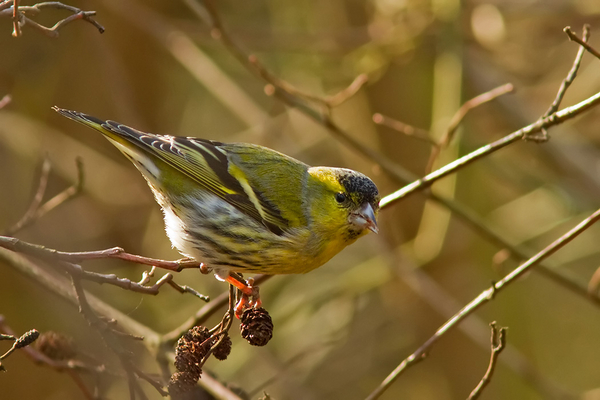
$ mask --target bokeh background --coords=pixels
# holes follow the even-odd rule
[[[335,139],[323,126],[264,92],[266,82],[242,66],[183,1],[136,0],[72,1],[67,4],[97,12],[97,19],[107,30],[102,35],[91,25],[78,21],[64,27],[54,40],[26,26],[21,37],[13,39],[11,18],[0,17],[0,97],[9,93],[13,101],[0,112],[0,231],[12,226],[26,210],[37,185],[44,155],[52,161],[48,198],[76,181],[76,156],[85,161],[85,191],[16,235],[21,239],[65,251],[84,251],[120,246],[133,253],[165,259],[178,259],[164,234],[161,214],[142,178],[123,156],[99,135],[52,112],[54,105],[114,120],[151,132],[263,144],[312,164],[349,167],[369,175],[385,195],[403,186],[372,161]],[[424,175],[431,149],[428,144],[372,122],[375,112],[430,131],[433,138],[439,137],[460,105],[467,99],[510,81],[517,91],[475,109],[467,116],[451,146],[440,155],[439,166],[536,120],[550,105],[578,50],[561,30],[568,25],[580,34],[584,22],[592,26],[591,44],[600,49],[600,4],[595,0],[405,0],[255,1],[221,0],[216,6],[230,36],[278,77],[317,97],[335,94],[363,72],[370,81],[352,98],[332,110],[332,118],[363,145],[375,149],[416,175]],[[233,352],[227,361],[210,360],[205,368],[221,380],[241,387],[253,400],[266,391],[276,399],[364,399],[396,365],[429,338],[453,313],[519,264],[487,239],[419,192],[380,213],[380,235],[367,235],[321,268],[303,276],[276,276],[262,287],[263,300],[275,323],[274,339],[264,348],[253,348],[239,337],[237,322],[232,329]],[[383,395],[383,399],[465,399],[484,374],[489,358],[489,321],[508,327],[508,344],[484,399],[600,398],[600,310],[596,304],[533,272],[498,294],[496,298],[437,343],[427,359],[410,369]],[[518,142],[442,181],[433,190],[466,207],[513,246],[539,251],[600,205],[600,112],[594,110],[551,131],[547,143]],[[0,262],[0,312],[15,332],[56,330],[71,336],[81,351],[117,367],[97,335],[72,306],[6,264]],[[177,327],[204,304],[199,300],[166,287],[154,298],[88,282],[85,289],[160,334]],[[8,372],[0,374],[0,399],[78,399],[82,395],[68,375],[35,364],[18,352],[4,362]],[[545,263],[584,288],[600,264],[600,227],[593,227]],[[581,101],[600,90],[600,62],[586,54],[578,77],[565,97],[565,106]],[[145,268],[113,259],[84,263],[88,269],[138,280]],[[227,289],[223,283],[188,269],[175,279],[213,297]],[[128,399],[128,391],[122,379],[108,386],[106,399]],[[50,26],[69,13],[45,9],[35,20]],[[158,372],[156,364],[138,348],[139,366],[149,372]],[[143,384],[150,399],[162,398],[150,386]],[[0,342],[0,353],[10,346]]]

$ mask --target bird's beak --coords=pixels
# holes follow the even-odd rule
[[[351,215],[351,222],[358,227],[364,229],[366,228],[370,230],[375,233],[378,233],[378,228],[375,213],[372,206],[366,201],[356,212]]]

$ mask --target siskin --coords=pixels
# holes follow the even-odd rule
[[[59,114],[99,131],[129,159],[145,178],[163,212],[167,234],[173,246],[182,254],[205,264],[220,278],[240,288],[245,295],[237,308],[238,315],[247,305],[260,306],[258,290],[230,272],[273,274],[305,273],[322,265],[347,246],[370,231],[378,233],[377,222],[379,195],[376,185],[365,175],[349,169],[325,167],[311,167],[286,155],[258,145],[239,143],[228,144],[197,138],[168,136],[145,133],[113,121],[104,121],[82,113],[53,107]]]

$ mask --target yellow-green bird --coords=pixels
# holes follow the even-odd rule
[[[146,180],[163,211],[167,234],[173,246],[182,254],[208,266],[218,277],[239,287],[246,295],[255,297],[251,304],[258,304],[257,291],[240,282],[229,272],[275,274],[305,273],[322,265],[347,246],[370,231],[377,233],[377,222],[379,195],[376,185],[365,175],[349,169],[325,167],[311,167],[291,157],[258,145],[242,143],[228,144],[210,140],[145,133],[113,121],[106,121],[81,113],[53,107],[59,114],[99,131],[133,163]]]

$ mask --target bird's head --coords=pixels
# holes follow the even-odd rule
[[[344,240],[352,242],[369,231],[378,233],[377,218],[379,207],[379,192],[373,181],[361,173],[348,169],[324,167],[313,167],[308,169],[309,177],[309,190],[315,191],[308,196],[312,198],[311,210],[312,224],[323,233],[330,233],[334,235],[342,234]]]

